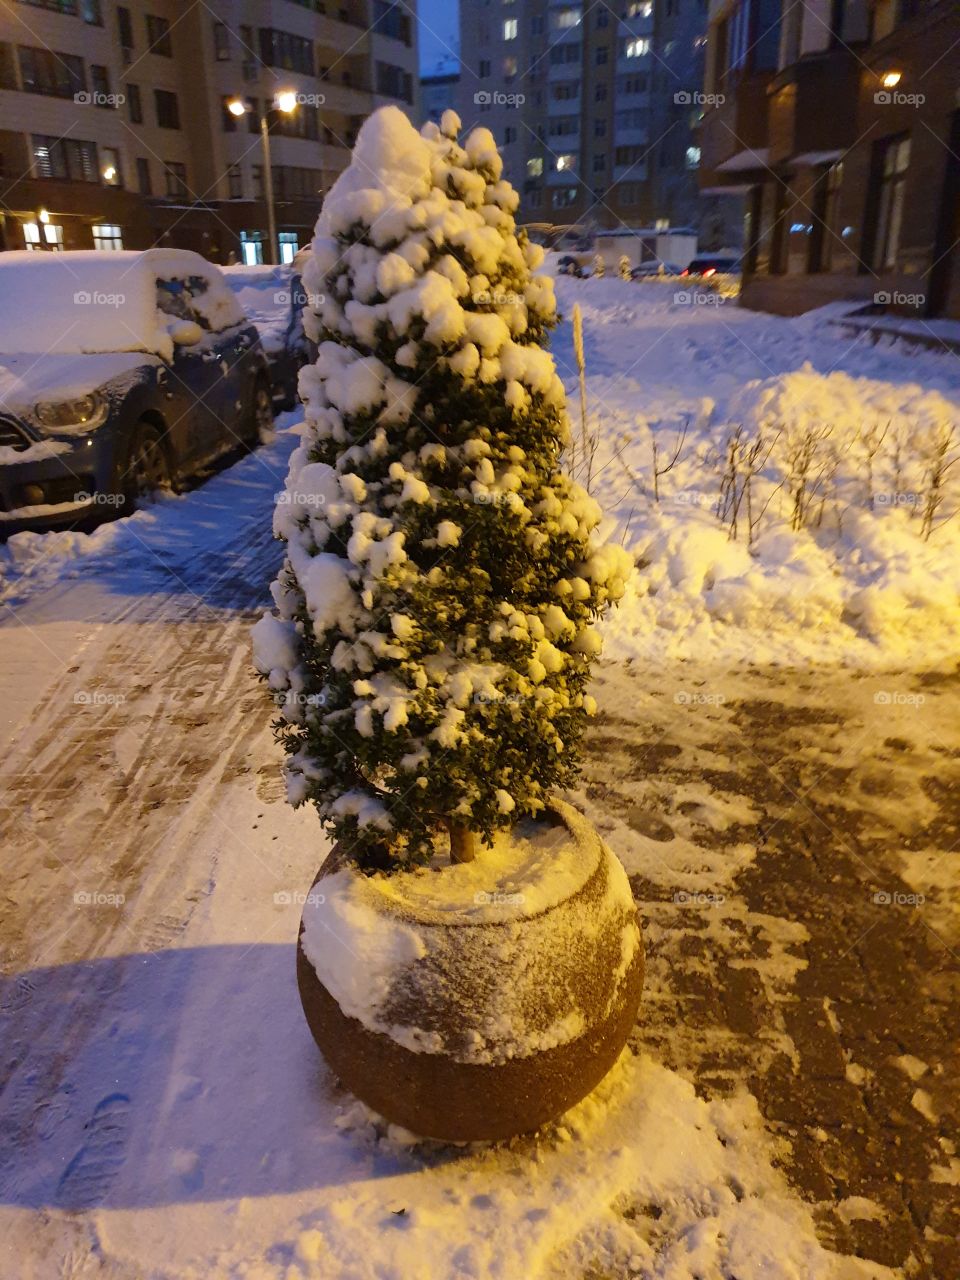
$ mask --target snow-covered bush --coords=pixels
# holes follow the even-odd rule
[[[366,869],[426,861],[446,827],[455,858],[471,857],[472,842],[541,809],[551,789],[576,777],[580,736],[593,702],[584,690],[600,643],[592,621],[623,592],[631,558],[593,540],[601,509],[559,466],[569,434],[563,387],[542,342],[556,320],[552,280],[534,274],[543,252],[515,230],[516,193],[501,177],[501,161],[489,130],[476,128],[461,146],[454,113],[418,134],[397,108],[384,108],[362,127],[350,165],[325,200],[304,281],[316,311],[306,319],[319,346],[317,362],[300,373],[307,422],[275,514],[275,530],[287,543],[286,561],[272,590],[277,609],[255,627],[255,660],[280,702],[289,798],[295,805],[311,799],[347,854]]]

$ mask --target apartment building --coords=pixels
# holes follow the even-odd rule
[[[698,154],[692,129],[698,121],[707,0],[617,0],[590,4],[561,0],[460,0],[461,46],[460,114],[466,124],[483,123],[492,130],[503,152],[506,174],[521,194],[520,216],[523,220],[608,227],[694,224],[700,215],[696,174]]]
[[[444,112],[449,109],[457,110],[459,106],[459,64],[451,61],[443,61],[434,70],[420,75],[420,107],[423,118],[439,124]]]
[[[345,166],[360,123],[375,107],[392,101],[413,112],[416,87],[416,33],[410,5],[389,0],[212,0],[190,5],[168,0],[12,0],[0,7],[0,248],[134,248],[160,244],[193,249],[216,261],[269,260],[260,121],[265,112],[270,128],[271,169],[281,254],[286,260],[309,239],[324,194]],[[294,110],[276,111],[277,94],[294,94]],[[240,101],[246,109],[239,117],[227,107]]]
[[[746,201],[748,223],[743,298],[747,306],[794,314],[840,298],[914,317],[960,316],[960,69],[960,11],[952,0],[718,0],[712,0],[705,90],[710,102],[701,127],[702,183],[707,190],[734,192]]]

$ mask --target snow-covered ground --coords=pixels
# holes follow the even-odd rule
[[[88,535],[17,535],[0,552],[3,840],[12,847],[0,917],[5,979],[0,994],[0,1229],[3,1277],[19,1280],[550,1280],[637,1275],[645,1280],[886,1280],[892,1269],[827,1252],[817,1241],[812,1215],[779,1168],[786,1138],[769,1133],[749,1092],[707,1102],[683,1074],[630,1050],[598,1092],[536,1141],[468,1150],[419,1145],[381,1125],[329,1078],[304,1025],[295,987],[293,945],[304,894],[326,849],[313,814],[284,805],[268,698],[249,670],[247,635],[280,555],[269,536],[271,508],[296,437],[287,417],[275,441],[194,491]],[[643,564],[629,598],[608,625],[608,656],[690,656],[930,666],[957,640],[957,521],[922,539],[901,504],[866,503],[853,445],[874,422],[906,428],[910,447],[959,413],[954,358],[838,341],[820,317],[788,322],[710,304],[676,306],[647,287],[606,280],[559,283],[566,320],[554,343],[567,385],[576,392],[568,316],[574,300],[584,308],[589,398],[600,432],[593,489]],[[712,513],[728,423],[790,435],[808,422],[830,425],[843,452],[828,496],[846,507],[839,532],[833,505],[807,529],[788,528],[783,489],[773,494],[751,555],[741,538],[731,542]],[[738,846],[701,868],[672,844],[621,827],[628,871],[672,891],[736,895],[737,875],[758,852]],[[788,983],[802,927],[778,920],[767,967]],[[650,502],[651,427],[668,462],[687,418],[684,450]],[[723,824],[746,819],[717,794],[696,797]],[[893,491],[888,471],[876,466],[873,496]],[[623,713],[623,690],[608,695]]]
[[[867,667],[950,661],[960,643],[960,519],[960,449],[960,363],[950,351],[912,352],[888,340],[874,346],[868,334],[844,339],[828,322],[845,308],[835,306],[795,320],[753,313],[710,295],[656,282],[637,284],[611,279],[581,281],[560,277],[557,302],[567,318],[554,343],[577,433],[581,426],[569,318],[575,302],[583,309],[590,431],[596,438],[591,489],[640,566],[627,597],[607,623],[607,656],[743,657],[756,661],[842,662]],[[923,527],[938,457],[945,471],[928,538]],[[732,449],[739,463],[723,494]],[[655,444],[657,470],[676,464],[653,481]],[[587,464],[580,460],[577,475],[586,484]],[[746,484],[753,449],[755,478]]]
[[[829,322],[846,309],[837,305],[795,320],[747,312],[704,291],[679,290],[671,284],[559,278],[556,286],[564,319],[551,344],[568,391],[575,436],[574,468],[587,484],[570,319],[575,302],[583,311],[587,375],[590,490],[601,503],[615,538],[632,552],[639,566],[624,601],[605,621],[608,657],[657,656],[839,663],[878,669],[950,663],[960,644],[960,422],[960,364],[953,352],[914,351],[863,332],[846,339]],[[123,535],[112,525],[93,535],[18,535],[0,550],[0,589],[37,563],[85,555]],[[283,327],[288,309],[282,268],[227,268],[240,300],[266,334]]]

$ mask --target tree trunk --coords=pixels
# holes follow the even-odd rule
[[[451,821],[449,824],[451,863],[465,863],[475,860],[475,838],[473,833],[467,828]]]

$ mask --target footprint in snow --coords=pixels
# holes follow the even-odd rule
[[[73,1210],[89,1209],[101,1203],[109,1192],[124,1162],[129,1118],[129,1097],[117,1092],[100,1101],[86,1127],[83,1145],[67,1167],[58,1184],[55,1202],[62,1208]]]

